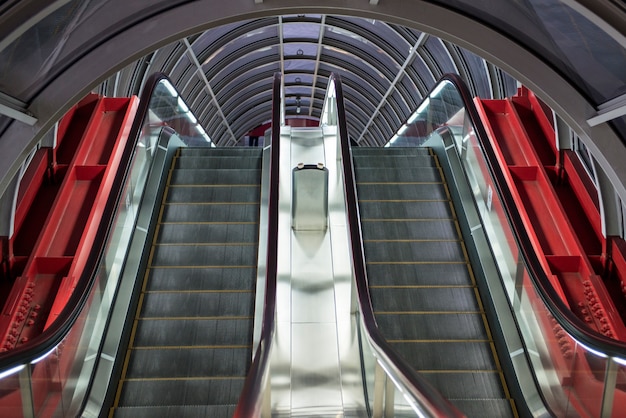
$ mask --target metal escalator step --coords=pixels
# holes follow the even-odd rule
[[[240,223],[235,224],[219,223],[215,224],[211,223],[197,224],[176,224],[168,223],[159,225],[157,240],[159,244],[216,243],[252,243],[256,244],[258,241],[258,233],[259,227],[257,223],[242,224]]]
[[[380,262],[384,263],[411,262],[415,263],[424,262],[464,262],[465,256],[462,246],[460,242],[446,241],[406,241],[375,242],[366,242],[364,245],[365,255],[367,263],[376,263]]]
[[[509,418],[518,417],[513,412],[510,400],[502,398],[500,399],[455,399],[451,401],[469,418]]]
[[[216,266],[243,267],[256,265],[257,247],[256,243],[248,245],[222,245],[218,244],[212,245],[156,245],[153,249],[153,255],[150,267],[169,267]]]
[[[236,404],[243,388],[244,378],[230,379],[192,379],[186,380],[182,379],[160,380],[132,380],[123,382],[119,405],[130,406],[163,406],[186,405],[232,405]]]
[[[144,380],[163,379],[168,380],[179,379],[183,380],[200,378],[201,379],[213,377],[218,378],[224,378],[245,377],[251,357],[251,347],[240,348],[236,347],[218,348],[200,348],[172,347],[168,348],[132,349],[125,379]]]
[[[443,371],[484,371],[493,372],[497,371],[497,366],[494,361],[490,343],[486,341],[426,341],[422,342],[395,342],[390,345],[416,370]]]
[[[221,202],[236,203],[258,203],[260,199],[260,185],[238,185],[234,186],[176,186],[167,188],[166,203],[182,203],[186,204],[193,203]]]
[[[155,406],[133,407],[120,407],[115,410],[113,418],[165,418],[169,417],[184,418],[231,418],[235,412],[236,405],[175,405],[171,406]]]
[[[482,315],[478,313],[452,313],[446,314],[426,313],[413,315],[381,314],[376,315],[376,320],[381,331],[387,340],[480,340],[484,342],[487,338]]]
[[[412,168],[409,170],[399,170],[396,168],[391,168],[385,167],[383,168],[359,169],[355,171],[356,183],[379,182],[414,182],[418,181],[425,182],[441,182],[442,180],[441,175],[438,169],[434,167],[422,167]]]
[[[411,201],[415,200],[438,201],[447,201],[448,197],[443,183],[367,183],[367,184],[357,184],[358,196],[359,201],[365,201],[369,200],[380,201],[390,200]]]
[[[351,149],[354,156],[369,155],[373,155],[377,156],[384,155],[398,155],[402,156],[411,155],[431,155],[431,149],[426,147],[389,147],[385,148],[371,147],[354,147]]]
[[[395,286],[418,285],[438,285],[442,286],[457,285],[469,285],[472,281],[466,264],[436,263],[424,263],[422,264],[371,264],[367,266],[369,286]]]
[[[262,169],[262,159],[255,156],[238,156],[200,156],[199,157],[193,156],[179,157],[174,160],[174,169]]]
[[[148,273],[148,278],[146,281],[146,291],[168,291],[185,289],[189,291],[200,290],[211,290],[215,289],[228,290],[253,290],[256,284],[257,274],[256,265],[245,268],[206,267],[194,268],[151,268]]]
[[[142,347],[202,346],[249,346],[252,342],[253,318],[215,319],[186,319],[146,319],[138,321],[134,339],[133,348]]]
[[[372,304],[375,313],[394,312],[480,312],[480,308],[476,299],[476,290],[472,287],[411,287],[407,288],[370,288]]]
[[[260,157],[262,154],[262,149],[260,148],[227,147],[184,147],[180,149],[180,156],[255,156]]]
[[[386,168],[401,167],[405,168],[414,167],[436,167],[437,163],[436,159],[429,155],[399,156],[371,155],[373,156],[354,156],[354,165],[357,172],[361,169],[368,168]]]
[[[499,373],[494,372],[451,372],[421,372],[421,375],[441,392],[441,394],[453,403],[457,400],[472,401],[478,401],[484,399],[502,399],[506,398],[501,382]]]
[[[239,169],[235,170],[229,169],[177,169],[172,171],[170,178],[170,185],[196,185],[201,184],[210,185],[215,184],[219,185],[230,184],[260,184],[261,170],[255,169]]]
[[[201,318],[232,317],[253,317],[254,292],[182,292],[162,293],[144,293],[140,314],[140,318]]]
[[[259,202],[250,202],[250,203],[231,205],[233,204],[218,204],[208,203],[186,204],[164,204],[161,222],[169,222],[176,223],[188,222],[192,223],[197,222],[257,222],[259,218]]]
[[[362,219],[423,219],[454,219],[451,207],[447,202],[435,201],[425,201],[411,202],[410,206],[402,202],[391,202],[381,201],[377,202],[371,201],[361,201],[359,204],[359,209]]]
[[[459,235],[456,224],[453,220],[445,219],[431,219],[427,220],[404,220],[395,222],[387,221],[370,221],[366,220],[362,221],[362,227],[363,235],[368,241],[375,240],[457,240]]]

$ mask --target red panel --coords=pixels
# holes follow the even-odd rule
[[[1,347],[5,350],[27,341],[51,323],[65,306],[82,274],[86,260],[91,250],[93,242],[121,157],[137,106],[137,98],[113,99],[89,97],[75,108],[63,124],[63,139],[57,155],[61,164],[56,168],[56,175],[64,178],[55,197],[50,203],[50,213],[27,261],[22,275],[16,279],[6,301],[0,320]]]
[[[554,283],[555,289],[564,296],[566,301],[575,313],[584,319],[589,317],[588,312],[593,311],[590,323],[600,332],[626,341],[626,328],[617,314],[617,311],[602,282],[597,277],[562,207],[550,180],[523,127],[519,115],[507,101],[482,100],[476,99],[477,108],[482,119],[522,217],[537,252],[543,260],[545,270],[549,277],[557,276],[558,284]],[[575,272],[565,266],[565,260],[570,260],[570,264],[576,266]],[[570,258],[562,257],[575,257],[581,261],[572,263]]]

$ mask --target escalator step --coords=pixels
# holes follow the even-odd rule
[[[413,311],[422,312],[468,312],[472,313],[481,311],[476,299],[475,289],[472,287],[403,287],[401,288],[371,288],[370,290],[373,308],[375,313],[388,312],[409,312]]]
[[[488,400],[501,399],[506,398],[506,394],[503,390],[499,374],[495,372],[474,373],[462,372],[421,372],[422,376],[433,385],[438,388],[442,395],[453,403],[457,400],[463,400],[467,402],[479,402],[484,399]],[[479,414],[474,416],[484,417],[484,415]]]
[[[399,170],[396,168],[391,168],[385,167],[383,168],[376,168],[357,170],[356,177],[357,183],[376,182],[413,182],[417,181],[426,182],[442,182],[440,171],[434,167],[418,167],[405,170]]]
[[[161,221],[164,222],[227,222],[249,222],[258,221],[259,213],[259,202],[249,202],[251,203],[233,205],[227,204],[202,203],[190,204],[168,204],[164,205]]]
[[[232,405],[236,404],[243,388],[244,378],[233,379],[215,378],[208,378],[204,379],[188,379],[127,380],[123,382],[120,404],[126,406],[162,406],[185,405]]]
[[[145,380],[164,379],[168,380],[185,379],[193,380],[200,378],[213,377],[222,378],[245,377],[251,353],[251,347],[203,348],[170,347],[162,348],[136,349],[132,350],[128,365],[128,369],[132,375],[132,380]]]
[[[203,203],[212,202],[247,203],[258,203],[260,199],[260,188],[257,184],[252,186],[246,185],[239,185],[237,186],[175,186],[167,189],[167,203]]]
[[[262,149],[258,148],[229,147],[228,147],[184,147],[180,149],[180,156],[192,156],[196,157],[205,156],[255,156],[260,158],[262,154]]]
[[[201,243],[250,243],[257,244],[258,240],[258,223],[240,224],[213,223],[207,224],[176,224],[168,223],[159,226],[157,241],[161,244],[178,244]]]
[[[431,341],[427,342],[395,342],[390,345],[416,370],[443,371],[455,370],[474,371],[486,371],[493,372],[497,370],[497,366],[494,361],[491,352],[490,342],[486,341]],[[463,353],[462,357],[458,353]]]
[[[389,340],[422,340],[485,340],[487,337],[483,322],[482,315],[478,313],[451,313],[447,314],[428,313],[412,315],[382,314],[376,315],[376,320],[384,336]]]
[[[358,184],[358,195],[359,201],[366,201],[370,200],[379,201],[391,200],[410,201],[416,200],[437,201],[447,201],[448,199],[443,183],[366,183],[364,184]],[[411,202],[404,202],[406,204]]]
[[[146,418],[165,417],[188,418],[231,418],[235,412],[236,405],[174,405],[172,406],[156,406],[134,407],[121,407],[115,410],[114,418]]]
[[[469,417],[492,418],[500,418],[513,417],[517,416],[513,412],[510,401],[506,399],[456,399],[451,401]]]
[[[472,281],[466,264],[432,263],[423,263],[421,264],[369,264],[367,267],[369,284],[374,287],[379,286],[434,285],[444,286],[461,285],[469,285]]]
[[[368,263],[400,263],[405,262],[409,263],[440,262],[464,262],[465,256],[461,243],[457,241],[398,241],[382,242],[375,241],[369,242],[365,245],[365,255]]]
[[[139,321],[135,333],[134,347],[161,347],[184,346],[247,346],[251,344],[253,318],[213,319],[186,319],[146,319]]]
[[[394,155],[398,156],[415,155],[431,155],[430,149],[423,147],[389,147],[385,148],[371,147],[353,147],[352,152],[354,156],[367,155]]]
[[[454,218],[451,206],[447,202],[437,201],[425,201],[411,202],[410,206],[401,202],[371,201],[359,201],[359,209],[362,219],[452,219]]]
[[[428,239],[435,240],[457,240],[459,235],[454,221],[446,219],[440,220],[428,220],[400,221],[396,222],[384,221],[373,221],[363,220],[362,225],[363,234],[368,237],[367,240],[424,240]]]
[[[246,267],[254,263],[256,266],[257,243],[253,245],[236,244],[228,245],[221,244],[195,245],[156,245],[153,250],[152,267],[162,267],[175,266],[179,267],[202,266],[217,266],[240,267]]]
[[[366,168],[376,168],[401,167],[405,168],[414,167],[437,167],[437,160],[428,155],[404,156],[390,156],[380,155],[378,156],[361,156],[363,157],[355,156],[354,159],[354,166],[359,171]]]
[[[253,290],[255,287],[257,276],[256,266],[251,266],[244,268],[210,267],[192,268],[186,267],[166,268],[150,268],[149,275],[146,285],[146,291],[162,291],[186,289],[190,291],[197,290],[211,290],[215,289],[228,290]]]
[[[174,168],[177,169],[262,169],[262,158],[251,156],[218,156],[214,157],[210,156],[204,156],[198,157],[194,156],[178,157],[174,161]]]
[[[169,292],[159,293],[145,293],[140,315],[141,318],[201,318],[232,317],[252,317],[254,313],[253,305],[254,299],[254,292]]]
[[[211,185],[230,184],[228,185],[243,184],[258,184],[260,176],[260,170],[252,169],[222,170],[224,169],[194,169],[190,170],[184,169],[172,170],[170,181],[170,185],[196,185],[200,184]]]

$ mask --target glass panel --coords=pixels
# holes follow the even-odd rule
[[[177,129],[181,134],[181,138],[190,144],[210,146],[211,142],[169,82],[162,81],[155,89],[150,104],[150,108],[137,143],[129,172],[105,248],[105,252],[100,265],[90,294],[76,322],[60,344],[43,358],[35,360],[32,365],[21,372],[25,377],[20,383],[19,374],[12,374],[0,379],[0,410],[2,416],[19,417],[34,412],[23,408],[21,390],[27,389],[29,375],[35,416],[77,416],[84,399],[97,360],[110,310],[121,274],[127,250],[135,225],[135,221],[159,136],[166,129]],[[28,397],[28,390],[24,394]]]
[[[521,256],[504,208],[490,175],[490,170],[485,159],[473,126],[465,111],[460,95],[452,83],[443,82],[427,98],[391,142],[389,146],[421,144],[444,128],[451,133],[454,148],[459,156],[496,264],[500,274],[501,281],[517,322],[526,353],[540,391],[552,413],[559,417],[600,416],[604,395],[614,395],[614,405],[623,405],[626,401],[626,379],[623,374],[625,361],[607,370],[608,359],[576,341],[556,323],[535,288],[529,272]],[[617,385],[607,385],[607,378],[611,377],[617,368]],[[624,412],[619,408],[614,408],[611,416],[616,417]]]
[[[283,51],[285,56],[296,56],[317,57],[318,49],[317,43],[285,43],[283,47]]]
[[[315,23],[297,22],[292,23],[283,23],[283,39],[287,40],[295,38],[299,38],[300,39],[305,38],[314,40],[316,42],[318,41],[320,32],[320,25]]]

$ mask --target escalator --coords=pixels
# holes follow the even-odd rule
[[[517,417],[513,400],[509,395],[471,268],[449,192],[436,156],[427,148],[394,148],[372,149],[354,147],[352,151],[367,273],[373,311],[380,330],[387,341],[402,357],[448,400],[469,417]]]
[[[258,244],[260,188],[262,153],[260,148],[250,149],[180,148],[174,159],[168,177],[135,317],[130,339],[124,361],[110,416],[122,417],[182,416],[232,417],[252,358],[252,340]]]

